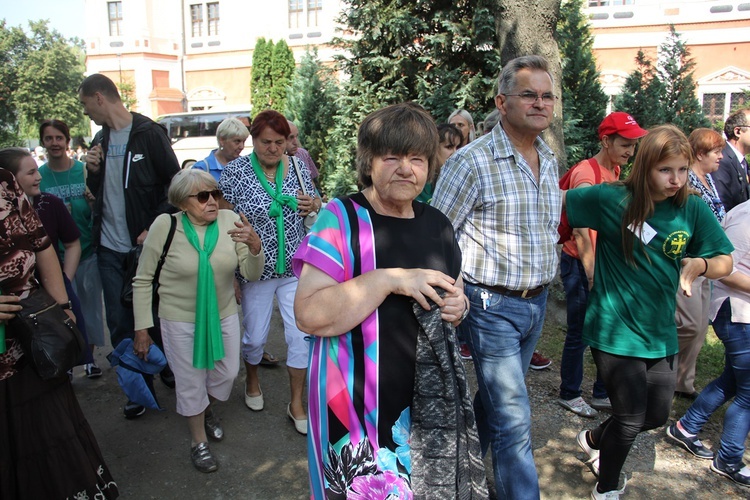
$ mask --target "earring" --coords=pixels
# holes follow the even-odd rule
[[[224,147],[222,146],[220,146],[219,150],[222,151],[224,150]]]

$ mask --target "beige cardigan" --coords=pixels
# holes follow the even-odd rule
[[[182,219],[182,214],[178,212],[175,234],[160,274],[159,301],[158,316],[164,320],[194,323],[198,267],[198,253],[186,239]],[[240,221],[240,216],[229,210],[220,210],[218,215],[219,233],[217,245],[210,258],[215,280],[219,311],[222,319],[238,312],[233,283],[235,270],[239,266],[241,274],[248,280],[257,280],[261,275],[265,260],[262,249],[256,256],[250,254],[247,244],[233,242],[226,231],[235,228],[234,221]],[[155,219],[148,232],[133,283],[133,299],[135,330],[147,329],[153,326],[152,305],[152,285],[155,271],[171,225],[168,214],[163,214]],[[206,227],[195,225],[195,229],[202,246]]]

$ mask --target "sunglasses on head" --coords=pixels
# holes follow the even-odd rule
[[[193,195],[189,195],[189,197],[194,197],[201,203],[207,203],[211,195],[216,201],[223,199],[223,193],[218,189],[210,191],[201,191]]]

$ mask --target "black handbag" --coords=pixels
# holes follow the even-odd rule
[[[74,322],[56,301],[42,288],[37,288],[19,302],[23,309],[8,322],[8,328],[19,342],[24,352],[29,358],[34,369],[43,380],[50,380],[63,375],[77,364],[82,354],[87,347],[82,334]]]

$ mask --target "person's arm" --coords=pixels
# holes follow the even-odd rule
[[[243,214],[240,214],[240,220],[234,223],[235,228],[229,230],[228,233],[234,242],[238,257],[240,273],[246,279],[250,281],[255,281],[259,279],[263,271],[265,260],[265,255],[262,251],[262,244],[259,236]]]
[[[36,259],[36,267],[39,273],[41,280],[41,285],[58,304],[68,304],[69,300],[63,279],[62,272],[58,258],[54,248],[50,245],[44,249],[35,253]],[[65,309],[65,311],[71,319],[76,320],[71,309]]]
[[[750,276],[742,271],[737,270],[726,277],[719,280],[724,284],[732,288],[748,294],[750,294]]]
[[[699,257],[695,258],[686,257],[682,259],[682,271],[680,277],[680,286],[685,296],[691,297],[691,287],[694,280],[699,276],[703,276],[710,279],[718,279],[726,277],[732,272],[733,260],[731,255],[719,255],[714,257],[708,258]]]
[[[428,298],[443,308],[447,304],[432,287],[441,287],[450,294],[457,293],[454,279],[439,271],[420,269],[377,269],[340,283],[330,276],[312,265],[305,263],[301,272],[294,303],[294,310],[297,326],[302,331],[316,336],[327,337],[344,334],[366,319],[385,299],[389,294],[393,293],[413,297],[424,309],[429,310]]]
[[[63,262],[63,271],[69,280],[73,280],[79,264],[82,251],[79,238],[71,242],[63,242],[64,251]]]
[[[463,315],[469,308],[469,300],[464,293],[464,289],[462,277],[460,275],[455,284],[456,291],[452,293],[447,293],[444,297],[445,305],[441,309],[441,318],[457,327],[461,323]]]

